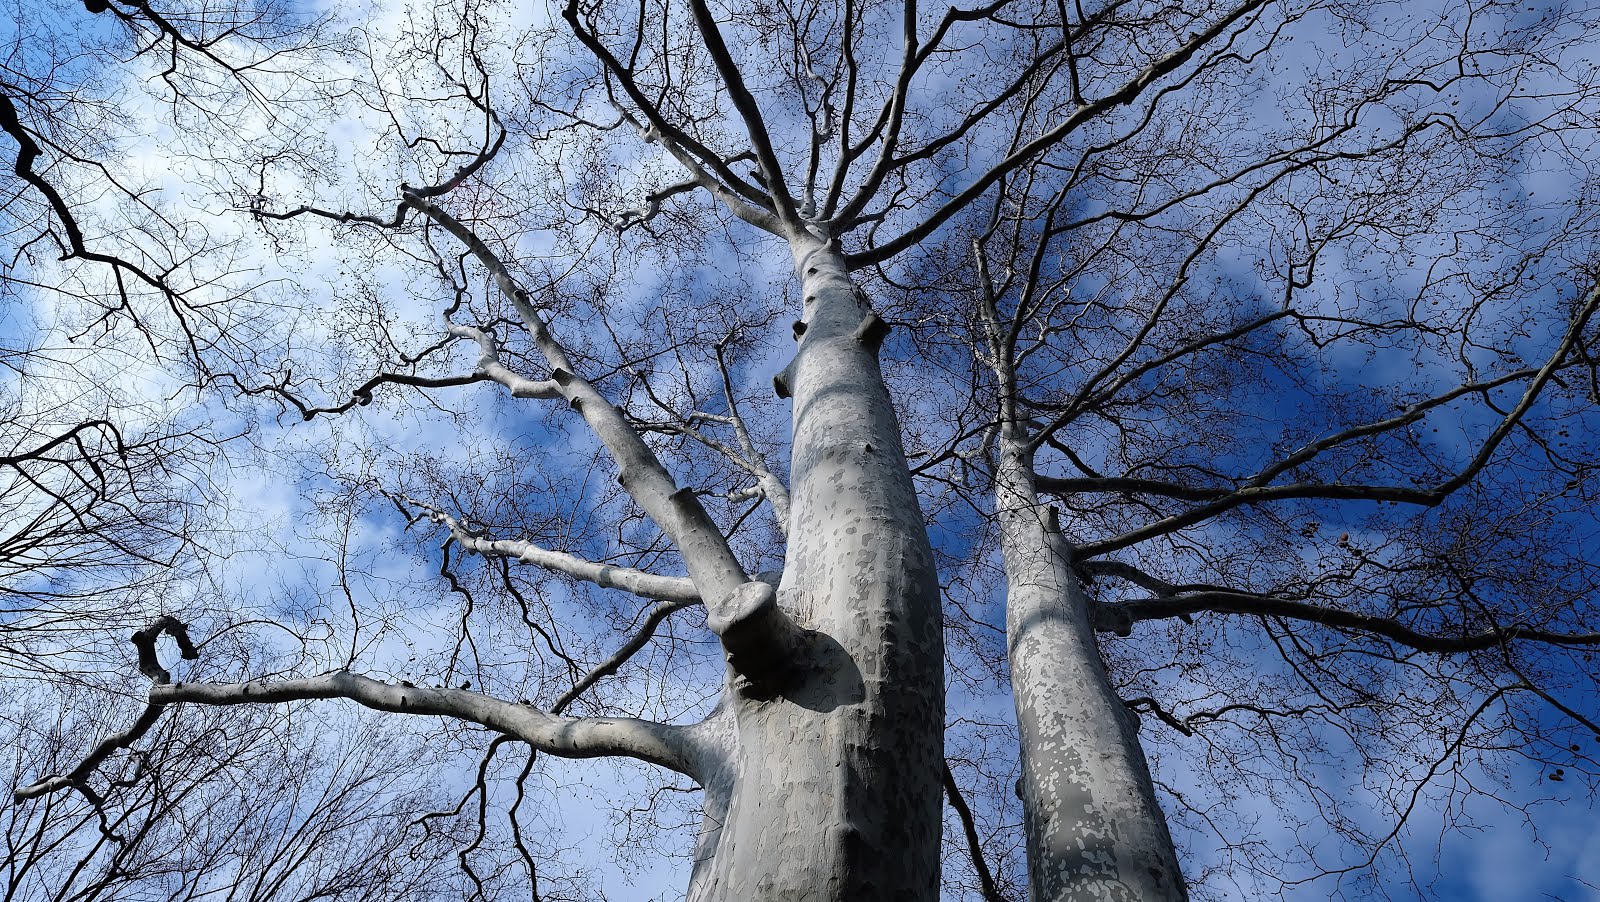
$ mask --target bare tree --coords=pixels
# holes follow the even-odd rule
[[[1600,89],[1580,55],[1600,24],[1593,9],[1495,4],[1005,2],[924,11],[918,4],[569,2],[531,23],[489,2],[436,3],[360,26],[360,64],[305,52],[248,83],[280,85],[310,106],[247,98],[265,111],[211,130],[182,165],[242,202],[237,229],[300,267],[309,299],[256,283],[201,306],[156,284],[170,334],[197,380],[307,422],[335,577],[298,618],[275,612],[303,640],[285,667],[207,660],[185,616],[150,621],[134,640],[150,696],[134,727],[18,795],[42,798],[140,750],[169,708],[342,701],[484,728],[476,833],[457,856],[476,896],[492,897],[517,868],[539,890],[517,808],[537,759],[523,759],[501,843],[520,863],[492,865],[488,788],[508,741],[551,757],[636,759],[697,787],[701,811],[687,892],[689,899],[933,899],[940,891],[941,841],[968,857],[946,871],[989,900],[1023,893],[1003,820],[1018,802],[1033,899],[1182,899],[1190,894],[1173,837],[1213,831],[1268,890],[1371,871],[1428,793],[1482,792],[1480,755],[1521,754],[1592,791],[1594,573],[1590,430],[1595,416],[1592,123]],[[1338,842],[1286,851],[1251,844],[1249,823],[1215,813],[1222,796],[1250,783],[1254,792],[1308,795]],[[367,530],[384,508],[419,538],[442,542],[434,587],[386,585]],[[225,38],[190,40],[179,19],[121,0],[106,7],[200,67],[239,74]],[[1314,780],[1330,767],[1359,768],[1382,808],[1381,827]],[[965,694],[1008,686],[1016,708],[1009,725]],[[1016,793],[986,749],[1016,742]],[[163,634],[200,662],[187,671],[155,652]],[[797,348],[780,368],[772,332],[787,318]],[[947,712],[946,672],[964,689]]]

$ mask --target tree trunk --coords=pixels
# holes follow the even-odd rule
[[[854,288],[836,248],[806,236],[791,242],[806,296],[796,357],[777,382],[794,400],[790,542],[778,597],[781,608],[808,633],[798,645],[801,659],[785,680],[764,688],[731,676],[721,716],[733,722],[729,765],[706,779],[707,820],[689,896],[694,901],[911,900],[930,902],[938,898],[943,734],[943,649],[938,588],[933,559],[876,352],[885,328]]]
[[[1188,898],[1169,832],[1137,736],[1137,722],[1111,685],[1095,640],[1090,602],[1073,572],[1070,549],[1048,509],[1037,503],[1030,456],[1017,440],[1002,438],[997,473],[997,504],[1008,584],[1007,641],[1020,737],[1023,775],[1019,790],[1023,803],[1031,897],[1036,902],[1163,902]]]

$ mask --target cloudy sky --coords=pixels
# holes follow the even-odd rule
[[[116,316],[87,343],[67,337],[95,316],[77,304],[111,285],[106,270],[64,270],[43,257],[26,277],[66,289],[14,288],[0,334],[9,347],[39,345],[62,349],[5,378],[7,388],[35,405],[31,430],[111,407],[131,426],[196,421],[231,443],[191,461],[210,504],[204,567],[165,594],[137,596],[141,616],[171,609],[175,598],[224,620],[280,619],[294,628],[254,631],[257,653],[284,669],[327,669],[349,659],[392,679],[469,681],[508,694],[558,684],[560,668],[509,640],[463,651],[469,603],[439,579],[439,537],[424,524],[411,530],[383,491],[431,491],[453,503],[482,505],[482,524],[522,524],[542,538],[596,555],[636,550],[638,534],[590,437],[568,417],[508,401],[494,386],[474,385],[431,397],[389,391],[370,406],[309,421],[268,394],[242,399],[235,388],[280,378],[318,405],[340,405],[374,364],[440,340],[444,311],[461,296],[472,316],[495,310],[482,274],[463,267],[453,286],[431,273],[420,244],[302,220],[265,226],[246,215],[253,202],[273,211],[306,202],[387,217],[399,182],[449,171],[453,161],[403,139],[446,132],[470,150],[483,122],[471,105],[430,99],[451,94],[449,65],[441,76],[404,52],[405,10],[339,8],[362,25],[304,81],[294,62],[261,78],[300,103],[339,86],[320,121],[295,107],[286,132],[257,101],[223,92],[192,110],[173,102],[158,59],[104,66],[100,91],[124,136],[111,168],[159,203],[159,214],[129,209],[127,193],[93,191],[93,169],[63,167],[89,220],[107,224],[141,216],[149,232],[103,230],[102,239],[121,248],[203,246],[205,254],[177,269],[201,303],[240,296],[201,315],[228,338],[206,352],[235,365],[243,380],[194,391],[177,337],[151,297],[149,331]],[[605,265],[567,267],[579,239],[527,211],[593,180],[595,197],[641,192],[674,170],[657,147],[621,130],[600,156],[560,135],[515,139],[481,189],[448,198],[487,220],[505,210],[503,240],[537,276],[559,272],[574,286],[606,288],[604,303],[573,292],[554,324],[604,367],[639,346],[659,345],[651,365],[697,386],[706,379],[705,358],[668,357],[664,345],[695,331],[670,313],[686,297],[710,320],[714,297],[748,298],[757,339],[734,368],[742,384],[764,389],[786,352],[786,260],[740,224],[716,222],[676,266],[673,254],[599,232],[590,246]],[[1375,884],[1397,899],[1416,895],[1412,879],[1442,899],[1600,899],[1600,833],[1585,779],[1560,780],[1511,748],[1482,766],[1471,760],[1423,789],[1406,825],[1367,871],[1298,882],[1306,871],[1255,875],[1240,867],[1207,883],[1218,897],[1252,898],[1288,879],[1287,898],[1366,897]],[[540,820],[611,898],[673,899],[685,883],[685,861],[652,853],[649,823],[631,825],[641,851],[620,861],[602,849],[629,826],[625,813],[654,787],[635,769],[552,762],[538,773]],[[1206,780],[1207,755],[1168,734],[1159,743],[1157,779],[1186,797],[1226,807],[1249,841],[1311,868],[1294,849],[1316,849],[1321,867],[1360,866],[1364,857],[1329,831],[1287,829],[1281,821],[1315,821],[1315,796],[1275,800],[1247,783]],[[683,718],[704,712],[715,665],[692,613],[671,633],[679,640],[648,659],[667,674],[633,668],[606,691],[607,708]],[[589,660],[618,644],[639,604],[602,593],[538,582],[537,601]],[[537,2],[484,7],[504,46],[494,85],[512,97],[534,68],[551,84],[572,77],[550,45],[516,43],[514,36],[547,20]],[[65,41],[119,39],[77,5],[22,3],[3,31],[16,69],[37,65],[42,9],[72,24]],[[1484,189],[1536,195],[1523,240],[1548,227],[1533,220],[1581,191],[1572,175],[1533,157],[1511,184]],[[1394,791],[1352,763],[1315,769],[1321,792],[1355,810]],[[1369,59],[1313,20],[1296,25],[1301,48],[1275,58],[1288,71],[1303,60],[1338,69],[1340,54]],[[1003,686],[952,690],[952,717],[1004,721],[1011,715]],[[1405,361],[1330,357],[1323,374],[1352,386],[1385,385]],[[1414,268],[1363,272],[1354,256],[1326,264],[1341,289],[1387,279],[1400,297],[1424,279]],[[428,734],[452,748],[435,788],[466,792],[479,750],[460,735]],[[1211,834],[1185,826],[1178,833],[1193,875],[1237,863]],[[966,553],[970,520],[953,511],[935,534],[953,559]],[[1482,423],[1482,413],[1457,415],[1434,447],[1445,459],[1460,451],[1451,442]],[[432,376],[470,372],[477,351],[463,346],[439,355]],[[770,400],[757,411],[766,438],[782,443],[784,408]],[[471,621],[480,638],[517,623],[511,603],[498,596],[498,621]],[[1218,280],[1250,277],[1251,248],[1217,264]],[[960,83],[953,63],[920,89],[931,97]],[[1262,113],[1292,90],[1286,73],[1281,93],[1255,87]],[[1360,826],[1382,837],[1393,823],[1375,809]],[[473,588],[485,593],[495,574],[472,563]],[[641,395],[651,373],[610,383]],[[1002,793],[990,813],[996,824],[1015,817]],[[1590,133],[1565,131],[1580,160]],[[1000,613],[991,585],[980,606],[992,620]],[[197,126],[220,111],[230,127],[207,131]],[[116,643],[105,642],[103,667],[115,669]],[[907,387],[916,380],[914,359],[898,370]],[[1403,11],[1421,24],[1430,14],[1413,3]],[[1261,674],[1280,667],[1259,648]],[[367,67],[363,50],[384,56],[384,65]],[[1519,116],[1538,107],[1533,88]],[[1592,712],[1593,698],[1567,701]]]

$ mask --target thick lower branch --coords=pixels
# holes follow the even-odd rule
[[[477,723],[522,740],[542,752],[564,758],[628,757],[652,763],[696,778],[696,752],[681,728],[632,718],[580,718],[551,715],[527,706],[464,690],[427,688],[387,683],[344,671],[309,678],[224,684],[184,683],[153,686],[149,697],[153,706],[184,702],[212,705],[275,703],[316,699],[347,699],[372,709],[401,713],[443,716]]]

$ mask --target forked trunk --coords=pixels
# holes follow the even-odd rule
[[[725,694],[721,728],[733,749],[727,768],[706,780],[707,817],[689,897],[696,901],[901,900],[927,902],[937,899],[943,740],[943,645],[934,561],[900,441],[900,431],[875,354],[885,328],[853,287],[836,248],[805,238],[793,244],[806,298],[797,354],[778,382],[794,402],[790,542],[778,599],[783,611],[808,632],[798,644],[798,666],[765,689],[735,677]]]
[[[1090,603],[1073,572],[1069,549],[1048,509],[1038,504],[1029,457],[1020,443],[1002,439],[997,481],[997,503],[1008,584],[1007,642],[1020,735],[1023,775],[1021,784],[1031,897],[1036,902],[1169,902],[1188,898],[1172,843],[1137,736],[1137,723],[1112,687],[1095,641]]]

